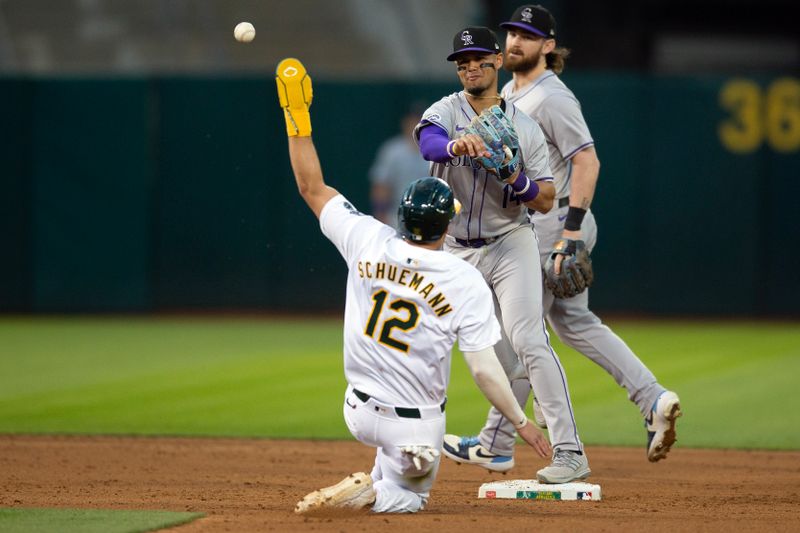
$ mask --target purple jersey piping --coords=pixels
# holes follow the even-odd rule
[[[505,417],[501,416],[498,422],[493,431],[490,446],[488,447],[489,451],[492,451],[494,447],[497,435],[499,431]]]
[[[565,160],[568,160],[572,158],[575,154],[589,146],[594,145],[594,141],[592,140],[578,147],[564,157]]]
[[[515,101],[525,96],[534,89],[540,84],[544,81],[556,75],[554,72],[549,75],[544,77],[538,81],[533,85],[521,94],[517,95],[513,95],[508,98],[509,101]]]
[[[473,189],[470,202],[470,212],[467,223],[467,240],[471,239],[470,238],[470,231],[472,216],[474,210],[473,208],[475,196],[477,185],[477,178],[476,173],[473,167]]]
[[[464,110],[463,106],[460,106],[460,108],[462,112],[465,116],[465,118],[469,121],[471,121],[471,119],[467,112]]]
[[[482,215],[486,194],[488,175],[484,176],[483,189],[480,208],[479,214],[478,225],[478,238],[481,238],[482,220]],[[477,169],[473,169],[473,173],[477,175]]]
[[[564,393],[567,400],[567,404],[573,428],[573,432],[576,446],[578,446],[579,451],[583,451],[578,436],[578,432],[575,420],[570,397],[565,378],[563,369],[557,356],[550,345],[550,340],[543,316],[541,321],[543,332],[545,336],[547,346],[550,352],[552,358],[558,369],[561,380]]]
[[[472,215],[474,211],[474,203],[477,186],[477,175],[476,170],[473,166],[473,189],[470,202],[470,212],[467,223],[467,240],[471,240],[471,225]],[[467,120],[471,120],[470,116],[464,108],[461,100],[463,99],[462,95],[459,95],[460,102],[459,107]],[[465,155],[465,160],[471,160],[470,157]],[[455,124],[453,128],[457,128]],[[479,232],[478,236],[480,236],[480,228]]]

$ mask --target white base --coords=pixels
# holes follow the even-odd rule
[[[482,484],[479,490],[478,498],[496,499],[558,500],[568,500],[601,501],[601,489],[600,485],[579,482],[560,484],[542,484],[535,480],[510,480],[508,481],[499,481]]]

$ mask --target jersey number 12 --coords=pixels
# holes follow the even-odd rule
[[[398,312],[398,314],[384,320],[380,328],[378,342],[395,349],[408,353],[409,345],[391,337],[392,330],[397,328],[403,331],[409,331],[417,325],[419,318],[419,312],[415,303],[407,300],[397,299],[388,304],[390,309]],[[372,298],[374,303],[365,331],[366,336],[373,337],[387,298],[388,292],[382,289],[373,294]],[[399,314],[404,312],[408,315],[402,319]]]

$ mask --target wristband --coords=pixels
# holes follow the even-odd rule
[[[567,213],[566,220],[564,225],[564,229],[570,231],[576,231],[580,230],[582,222],[587,211],[588,210],[577,207],[570,206]]]
[[[537,183],[531,180],[521,172],[514,182],[510,184],[517,197],[523,202],[527,202],[533,200],[539,194],[539,187]]]
[[[452,148],[456,141],[452,140],[447,143],[446,148],[447,153],[453,158],[458,157],[453,151]]]
[[[514,427],[518,430],[526,426],[528,422],[527,416],[526,418],[522,418],[524,419],[518,423],[516,423],[515,422]]]

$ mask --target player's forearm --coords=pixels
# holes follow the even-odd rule
[[[420,152],[425,160],[444,163],[452,159],[454,155],[449,149],[451,141],[444,130],[433,124],[424,127],[420,130],[419,141]]]
[[[585,210],[589,209],[594,195],[599,174],[600,163],[593,148],[589,147],[575,155],[572,159],[571,184],[570,195],[570,205]]]
[[[524,203],[527,207],[540,213],[547,213],[552,209],[555,195],[555,188],[552,182],[540,180],[535,182],[538,185],[539,191],[538,195],[533,199]]]
[[[304,197],[309,194],[324,187],[324,182],[320,162],[314,145],[311,137],[296,137],[288,137],[290,159],[299,192]]]
[[[464,357],[472,374],[474,380],[484,395],[503,415],[514,423],[515,427],[519,427],[527,422],[527,418],[514,396],[509,384],[508,379],[492,347],[477,352],[464,352]]]
[[[279,63],[276,72],[276,82],[279,104],[284,112],[290,159],[299,192],[318,218],[326,203],[339,193],[324,184],[319,158],[311,137],[311,120],[309,110],[313,93],[311,80],[301,62],[293,58],[286,58]]]
[[[569,207],[564,224],[564,236],[573,239],[581,239],[580,231],[583,219],[592,202],[599,173],[600,164],[593,147],[589,147],[576,154],[572,159],[572,165]]]
[[[290,159],[299,193],[317,217],[326,202],[337,194],[335,190],[324,183],[320,162],[311,137],[294,136],[288,138]]]

